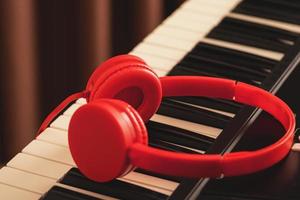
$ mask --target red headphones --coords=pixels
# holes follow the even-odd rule
[[[93,180],[103,182],[125,175],[137,167],[158,173],[175,176],[195,178],[204,177],[210,177],[233,176],[251,173],[271,166],[286,156],[293,142],[293,137],[295,126],[295,119],[291,110],[282,100],[262,89],[236,81],[217,78],[193,76],[174,76],[158,78],[154,72],[150,69],[144,61],[137,57],[129,55],[122,55],[110,59],[100,65],[91,76],[87,85],[86,92],[74,95],[65,101],[86,95],[88,103],[79,108],[72,116],[69,126],[69,145],[74,161],[82,173]],[[226,99],[261,108],[270,114],[282,124],[286,131],[283,137],[275,143],[262,149],[250,152],[236,152],[223,155],[200,155],[171,152],[154,148],[148,146],[148,135],[144,124],[157,110],[160,104],[162,96],[201,96]],[[46,127],[47,122],[43,122],[40,132]],[[61,104],[56,112],[62,108]]]

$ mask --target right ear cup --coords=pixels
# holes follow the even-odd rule
[[[129,55],[122,55],[110,59],[99,66],[92,75],[87,85],[87,90],[90,91],[89,102],[102,98],[119,99],[126,102],[136,109],[144,121],[148,121],[152,115],[156,112],[160,104],[162,96],[162,91],[160,81],[156,74],[147,66],[143,60],[135,56]]]
[[[96,181],[103,182],[109,181],[126,174],[134,169],[128,157],[128,150],[131,145],[135,143],[139,143],[147,145],[148,141],[147,132],[142,119],[136,111],[127,103],[119,100],[107,99],[99,99],[80,107],[72,116],[69,126],[69,145],[72,156],[76,164],[82,173],[91,179]]]

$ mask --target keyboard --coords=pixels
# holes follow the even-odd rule
[[[144,59],[159,76],[196,75],[229,78],[245,82],[265,89],[279,96],[288,102],[297,115],[299,112],[299,94],[290,90],[299,84],[299,48],[300,22],[298,14],[300,10],[300,2],[293,0],[288,1],[278,0],[208,0],[189,0],[184,3],[129,53]],[[67,127],[72,114],[81,106],[86,103],[84,99],[79,99],[67,108],[51,123],[49,127],[4,166],[0,171],[0,199],[47,200],[75,200],[118,199],[225,199],[299,199],[300,159],[299,144],[295,143],[293,150],[286,159],[271,168],[255,174],[245,176],[212,180],[205,178],[194,180],[165,176],[138,169],[119,179],[106,183],[96,183],[83,176],[77,168],[69,152],[67,138]],[[273,142],[281,136],[283,129],[268,115],[255,108],[225,100],[195,97],[169,97],[164,99],[158,111],[147,124],[149,135],[149,145],[171,151],[199,154],[225,153],[231,151],[256,149]]]

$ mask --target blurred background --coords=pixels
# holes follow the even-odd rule
[[[185,0],[129,0],[125,1],[109,0],[0,0],[0,110],[0,122],[1,128],[0,137],[0,158],[2,163],[8,160],[18,152],[28,143],[32,140],[40,124],[46,115],[60,102],[70,94],[84,89],[87,79],[95,67],[103,61],[112,56],[129,52],[135,46],[165,18]]]

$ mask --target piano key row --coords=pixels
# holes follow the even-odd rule
[[[173,65],[183,58],[187,51],[190,51],[198,41],[202,39],[202,41],[216,46],[234,49],[276,60],[281,60],[284,54],[276,51],[271,51],[267,49],[259,48],[239,43],[236,43],[208,37],[205,36],[208,30],[213,27],[219,22],[214,12],[216,9],[210,7],[204,12],[196,12],[189,14],[198,7],[193,5],[197,1],[192,1],[185,4],[180,8],[180,12],[175,12],[172,17],[170,17],[151,34],[131,52],[133,54],[141,56],[147,61],[149,60],[150,66],[153,62],[153,68],[158,70],[158,75],[165,75]],[[252,22],[258,26],[262,26],[275,31],[279,28],[289,30],[294,35],[299,33],[300,27],[299,25],[290,24],[277,21],[270,21],[256,17],[235,13],[226,13],[220,16],[221,19],[227,16],[236,19],[246,24]],[[187,26],[191,24],[190,21],[193,21],[191,27],[195,27],[200,30],[191,30]],[[206,24],[212,26],[207,30]],[[156,66],[156,63],[162,63],[160,64]],[[211,20],[207,19],[211,16]],[[189,19],[189,23],[185,22]],[[171,25],[169,21],[172,21]],[[216,23],[212,23],[213,20]]]
[[[66,131],[70,117],[85,101],[81,99],[78,102],[69,107],[62,116],[58,117],[50,126],[53,128],[47,128],[43,133],[39,135],[37,139],[32,142],[19,154],[8,163],[6,167],[1,170],[3,176],[0,175],[0,182],[4,182],[9,185],[14,185],[14,187],[22,188],[41,195],[45,193],[47,188],[48,189],[54,185],[57,185],[56,181],[64,175],[70,168],[75,166],[68,149],[67,138],[67,133]],[[140,185],[144,188],[150,189],[151,191],[155,191],[165,195],[170,195],[173,190],[177,187],[178,183],[163,179],[135,172],[133,172],[120,180],[131,184]],[[21,182],[15,183],[14,175],[15,176],[24,180],[29,180],[25,177],[30,175],[34,173],[36,180],[34,180],[32,184],[26,184]],[[147,184],[148,181],[152,184]],[[52,195],[52,189],[50,193]],[[41,176],[41,181],[39,178]]]
[[[68,149],[69,148],[37,140],[35,140],[24,148],[22,152],[12,159],[6,166],[0,170],[0,182],[20,188],[41,194],[45,193],[48,189],[72,167],[76,167],[74,163]],[[143,187],[169,196],[173,190],[177,187],[178,183],[156,177],[134,172],[133,172],[120,179],[124,182]],[[32,176],[32,179],[28,178]],[[19,181],[15,180],[19,179]]]

